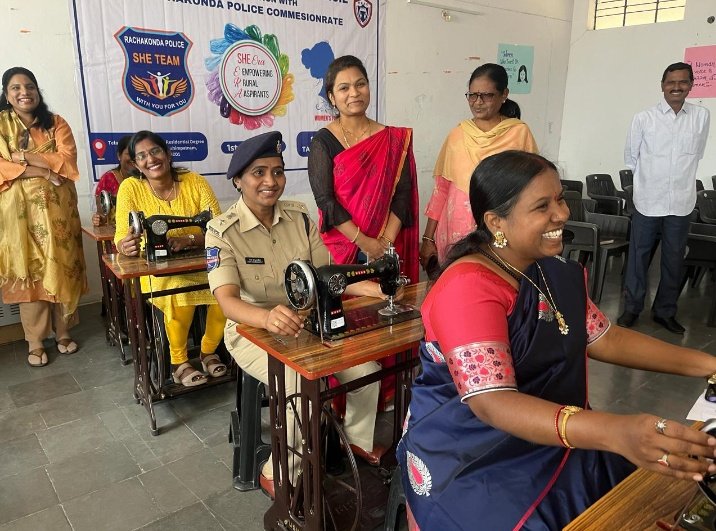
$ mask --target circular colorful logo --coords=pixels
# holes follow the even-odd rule
[[[248,41],[240,41],[231,46],[224,54],[219,70],[219,80],[221,84],[222,92],[232,107],[249,116],[260,116],[273,108],[279,98],[282,84],[282,78],[278,62],[267,48],[260,43]]]

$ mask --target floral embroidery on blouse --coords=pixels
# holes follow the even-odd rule
[[[427,353],[431,356],[433,362],[440,364],[441,363],[445,363],[445,359],[443,355],[435,345],[431,342],[426,342],[425,345]]]
[[[407,451],[406,453],[408,470],[407,473],[411,486],[416,493],[421,496],[429,496],[432,485],[432,480],[431,475],[427,466],[421,459],[411,452]]]
[[[446,357],[450,372],[462,401],[473,395],[488,391],[508,389],[517,390],[515,373],[512,362],[510,346],[504,343],[491,341],[474,343],[457,347],[448,353]]]
[[[609,320],[590,299],[588,299],[586,320],[587,344],[591,344],[601,337],[609,328],[611,324]]]

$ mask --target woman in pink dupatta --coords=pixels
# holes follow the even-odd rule
[[[402,271],[413,282],[417,282],[419,273],[418,246],[418,199],[416,170],[412,147],[412,130],[407,128],[385,126],[367,117],[366,112],[370,103],[370,91],[367,72],[361,61],[353,56],[344,56],[334,60],[329,67],[324,80],[324,89],[330,103],[338,112],[337,119],[315,134],[311,144],[308,165],[309,178],[318,208],[320,233],[335,263],[348,264],[380,257],[392,243],[403,262]],[[383,379],[380,404],[385,404],[394,396],[394,376]],[[389,366],[394,361],[390,358],[383,360],[383,366]]]

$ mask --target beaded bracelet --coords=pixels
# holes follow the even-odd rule
[[[560,430],[560,437],[565,447],[572,449],[576,448],[570,444],[567,438],[566,433],[566,427],[569,417],[578,412],[583,410],[582,408],[575,406],[564,406],[563,409],[564,413],[562,419]]]

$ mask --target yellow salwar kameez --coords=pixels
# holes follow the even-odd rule
[[[135,178],[127,178],[120,185],[117,197],[115,244],[120,249],[120,241],[129,233],[129,211],[142,211],[146,217],[158,214],[181,216],[193,216],[204,210],[210,210],[213,216],[220,214],[220,207],[214,192],[203,176],[190,171],[179,173],[176,198],[170,201],[161,200],[154,195],[145,179]],[[186,341],[192,312],[188,315],[185,308],[200,305],[209,305],[206,334],[202,340],[202,353],[212,353],[223,337],[223,328],[225,320],[216,300],[208,289],[204,289],[150,299],[151,303],[163,312],[170,345],[171,362],[175,366],[187,360]],[[171,289],[189,287],[208,283],[207,272],[186,274],[157,277],[153,276],[141,277],[142,293],[148,293]],[[201,235],[201,230],[197,227],[186,227],[168,231],[168,236],[177,237],[192,234]]]
[[[0,283],[3,301],[7,303],[24,303],[42,301],[60,304],[62,317],[68,321],[76,310],[80,297],[87,289],[80,220],[77,205],[77,195],[74,182],[80,178],[76,162],[76,146],[70,127],[62,117],[55,114],[53,127],[48,130],[32,127],[28,130],[13,110],[0,111]],[[52,171],[67,179],[57,187],[42,177],[20,178],[26,168],[21,164],[12,162],[11,153],[20,151],[18,145],[22,135],[27,135],[28,143],[25,151],[41,155]]]

